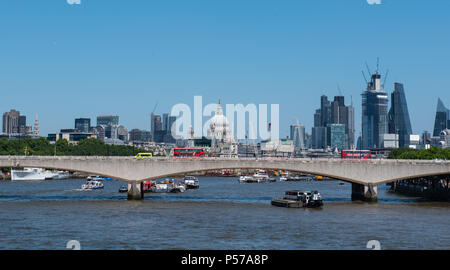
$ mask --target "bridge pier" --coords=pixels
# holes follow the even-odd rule
[[[377,197],[377,185],[370,184],[366,185],[352,183],[352,193],[351,197],[353,201],[354,201],[377,202],[378,198]]]
[[[141,200],[144,198],[143,194],[143,183],[141,182],[137,183],[128,183],[128,200]]]

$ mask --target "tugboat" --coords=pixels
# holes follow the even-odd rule
[[[323,206],[323,201],[319,192],[317,191],[303,191],[293,190],[291,191],[286,191],[284,198],[278,198],[271,200],[271,204],[275,206],[293,208],[303,208],[301,207],[310,208],[315,208]]]
[[[186,189],[198,189],[199,187],[199,181],[196,177],[192,176],[188,176],[184,177],[184,180],[183,180],[186,187]]]

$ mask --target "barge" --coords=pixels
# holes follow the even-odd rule
[[[323,206],[323,201],[319,192],[317,191],[303,191],[294,190],[290,191],[286,191],[284,198],[276,198],[271,201],[272,205],[280,207],[295,208],[317,208]]]

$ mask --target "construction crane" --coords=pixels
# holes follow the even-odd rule
[[[159,101],[156,101],[156,103],[153,110],[151,114],[155,114],[154,113],[158,105]]]
[[[365,75],[364,71],[362,71],[362,74],[366,82],[367,85],[369,83]]]
[[[385,84],[389,73],[389,69],[387,69],[386,74],[384,76],[384,80],[382,86],[383,90],[385,88]]]

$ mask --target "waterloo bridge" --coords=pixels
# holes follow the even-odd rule
[[[74,156],[0,156],[0,167],[16,168],[21,167],[32,167],[81,172],[89,174],[106,176],[128,183],[128,199],[143,199],[142,182],[149,180],[200,171],[207,171],[225,169],[258,169],[281,170],[324,176],[352,183],[352,200],[377,201],[377,185],[396,181],[436,175],[450,175],[450,161],[436,160],[377,160],[317,159],[295,158],[197,158],[193,159],[166,157],[155,157],[147,159],[137,159],[133,157],[96,157]]]

